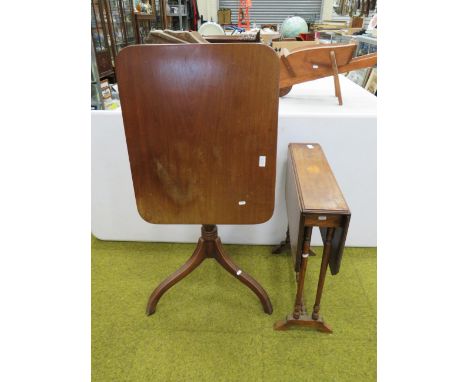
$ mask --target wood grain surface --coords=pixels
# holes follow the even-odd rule
[[[356,48],[356,44],[352,43],[350,44],[322,44],[310,47],[300,49],[296,49],[289,52],[284,52],[281,57],[280,72],[280,88],[283,89],[283,95],[288,93],[287,88],[297,84],[333,75],[332,61],[329,54],[334,51],[338,73],[344,73],[366,67],[371,67],[377,64],[377,53],[368,54],[363,56],[352,58]]]
[[[299,271],[301,262],[302,246],[304,239],[304,227],[317,226],[325,243],[327,228],[334,228],[334,234],[330,243],[331,251],[329,262],[330,269],[332,274],[338,274],[344,248],[351,213],[320,145],[316,143],[290,143],[289,148],[286,181],[286,200],[291,251],[295,272]]]
[[[286,191],[285,191],[287,211],[289,236],[294,268],[299,272],[299,263],[296,255],[301,253],[302,249],[299,244],[303,242],[304,226],[304,218],[302,214],[295,175],[294,163],[290,152],[288,156],[286,179]]]
[[[320,310],[327,269],[335,276],[339,271],[351,215],[322,149],[318,143],[298,144],[290,143],[288,151],[288,162],[286,182],[286,195],[291,253],[296,274],[297,288],[293,313],[284,320],[277,321],[273,328],[277,330],[285,330],[295,326],[314,328],[324,332],[331,333],[331,329],[320,316]],[[310,248],[311,233],[314,227],[318,227],[324,244],[317,285],[316,294],[312,315],[308,316],[304,300],[304,285]]]
[[[136,200],[138,210],[143,219],[151,223],[180,224],[252,224],[264,222],[270,218],[274,208],[275,190],[279,68],[278,58],[271,48],[255,44],[181,44],[177,45],[145,45],[126,47],[117,57],[117,73],[125,132]],[[266,156],[266,167],[259,166],[259,156]]]
[[[282,61],[280,75],[280,87],[282,88],[313,79],[324,77],[332,74],[331,68],[332,64],[330,58],[330,51],[334,51],[336,55],[336,60],[338,67],[342,66],[350,62],[356,48],[356,44],[326,44],[300,49],[296,49],[287,54],[283,55],[284,59]]]
[[[325,212],[349,214],[349,209],[320,145],[316,143],[305,144],[301,143],[290,143],[289,148],[294,163],[293,167],[296,174],[295,178],[298,183],[299,197],[302,212],[317,213]]]

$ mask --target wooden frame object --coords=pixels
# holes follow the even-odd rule
[[[349,44],[319,44],[310,48],[297,49],[290,51],[283,48],[280,57],[281,62],[280,71],[280,97],[284,96],[289,93],[293,85],[333,75],[335,88],[335,95],[338,99],[339,105],[343,104],[338,74],[343,73],[362,68],[371,67],[377,64],[377,53],[375,53],[353,58],[357,45],[353,43]]]
[[[344,44],[318,44],[314,42],[304,42],[292,41],[287,43],[306,45],[313,44],[310,46],[297,48],[290,50],[285,47],[286,42],[274,42],[273,46],[280,59],[279,96],[283,97],[289,93],[293,85],[333,75],[334,81],[335,95],[338,99],[339,105],[343,104],[340,84],[338,74],[364,68],[371,67],[377,64],[377,53],[368,54],[363,56],[353,58],[357,47],[356,43]],[[260,34],[258,33],[255,40],[248,41],[244,36],[212,36],[204,38],[199,35],[194,35],[195,32],[185,32],[178,35],[172,32],[159,30],[150,32],[145,42],[153,44],[171,44],[224,43],[256,42],[260,41]]]
[[[274,330],[285,330],[293,326],[299,326],[315,328],[323,332],[332,333],[331,329],[322,319],[319,315],[321,301],[327,268],[330,268],[332,275],[337,274],[339,270],[351,214],[323,152],[318,143],[310,144],[289,144],[286,189],[286,197],[288,220],[289,225],[286,239],[279,247],[274,249],[272,253],[279,253],[287,247],[291,249],[297,283],[297,289],[293,313],[287,316],[285,320],[281,320],[275,323]],[[307,315],[303,293],[313,227],[319,227],[324,246],[312,316]]]
[[[371,72],[370,73],[366,82],[365,89],[372,93],[372,94],[376,94],[377,90],[377,68],[372,68]]]
[[[206,258],[213,257],[227,270],[254,291],[260,299],[265,312],[272,313],[271,301],[261,286],[232,262],[224,252],[217,233],[216,224],[257,224],[267,221],[273,213],[275,197],[276,155],[279,65],[275,52],[266,46],[250,44],[177,44],[173,45],[139,45],[123,49],[117,58],[120,98],[137,208],[143,219],[154,224],[202,224],[202,234],[195,252],[187,263],[155,289],[148,303],[147,314],[153,314],[160,298],[168,289],[192,271]]]

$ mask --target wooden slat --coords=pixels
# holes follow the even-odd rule
[[[339,73],[344,73],[366,67],[371,67],[377,64],[377,54],[375,53],[363,56],[352,58],[353,53],[356,48],[355,44],[325,44],[312,47],[292,50],[287,56],[288,62],[294,73],[294,77],[291,73],[291,69],[281,62],[280,69],[280,88],[286,88],[300,83],[317,79],[333,75],[332,64],[330,60],[330,52],[334,51],[336,58]]]

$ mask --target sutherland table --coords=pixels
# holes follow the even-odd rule
[[[312,327],[324,332],[332,332],[319,316],[319,311],[327,268],[329,267],[332,275],[338,274],[339,270],[351,214],[348,207],[320,145],[316,143],[306,144],[290,143],[288,150],[288,161],[286,181],[286,200],[288,220],[289,225],[286,240],[272,252],[278,253],[286,247],[290,247],[297,281],[297,288],[294,311],[283,320],[276,322],[274,326],[275,330],[284,330],[292,326],[301,326]],[[310,250],[310,244],[313,227],[319,227],[324,246],[315,301],[311,317],[307,315],[303,296],[304,282]]]

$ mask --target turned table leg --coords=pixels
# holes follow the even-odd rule
[[[302,252],[301,266],[300,267],[299,276],[297,282],[297,290],[294,310],[293,317],[298,320],[304,308],[303,303],[303,294],[304,284],[307,267],[309,252],[310,243],[312,231],[312,227],[305,227],[304,231],[304,240]]]
[[[300,269],[297,274],[297,289],[293,313],[287,316],[285,320],[277,321],[274,325],[274,330],[286,330],[294,326],[313,328],[326,333],[331,333],[332,331],[330,327],[326,324],[320,318],[314,319],[307,315],[303,296],[305,276],[307,268],[312,230],[313,227],[306,227],[304,233],[304,240],[302,248],[302,255]],[[322,283],[322,289],[323,287],[323,281]],[[326,262],[328,265],[328,260]]]
[[[336,228],[328,228],[327,231],[324,246],[321,264],[319,277],[317,289],[315,302],[312,315],[312,319],[317,320],[319,319],[319,315],[320,305],[323,289],[324,284],[331,251],[331,244],[335,229]]]

